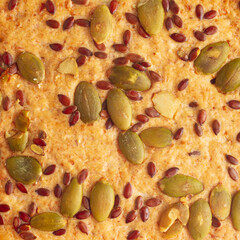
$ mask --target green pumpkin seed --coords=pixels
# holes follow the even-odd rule
[[[168,230],[169,231],[164,232],[162,235],[163,238],[165,239],[169,239],[177,237],[182,231],[183,229],[183,225],[179,222],[181,221],[176,220],[178,221],[175,221],[172,225]]]
[[[151,82],[147,75],[129,66],[117,66],[113,68],[109,77],[109,79],[116,87],[121,88],[125,90],[132,90],[143,91],[148,90],[151,86]]]
[[[213,215],[219,220],[224,220],[228,217],[230,213],[231,203],[231,195],[228,190],[227,190],[221,185],[217,185],[212,191],[210,197],[210,205]]]
[[[211,210],[209,206],[208,202],[202,199],[200,199],[193,203],[193,204],[190,208],[190,217],[188,223],[188,227],[190,234],[194,240],[201,240],[205,238],[210,231],[210,229],[212,222],[212,217]]]
[[[82,201],[82,185],[78,183],[78,182],[77,178],[73,178],[71,182],[66,188],[64,192],[62,197],[61,202],[60,210],[61,214],[67,217],[73,217],[80,209]]]
[[[40,164],[39,163],[35,158],[26,156],[13,156],[15,157],[8,158],[6,161],[6,167],[8,172],[13,179],[24,184],[30,184],[34,183],[38,180],[42,173],[42,169]]]
[[[108,7],[105,5],[101,5],[96,8],[93,14],[91,21],[90,32],[91,30],[91,35],[93,39],[96,43],[100,44],[106,41],[110,35],[112,31],[112,27],[113,21],[112,16],[110,12]]]
[[[84,82],[80,82],[76,89],[74,97],[74,103],[77,107],[80,113],[80,117],[83,122],[86,123],[90,123],[95,121],[99,119],[102,106],[101,105],[101,101],[99,97],[98,93],[95,87],[91,84],[87,82],[83,81]]]
[[[17,117],[15,121],[16,129],[23,132],[26,132],[30,124],[29,115],[29,111],[24,110],[23,109]]]
[[[11,150],[11,151],[16,152],[23,152],[26,148],[28,141],[28,132],[25,132],[23,133],[20,132],[8,138],[7,139],[9,146]]]
[[[163,127],[152,127],[142,131],[140,134],[140,137],[146,146],[161,148],[171,145],[173,136],[172,132],[168,129]]]
[[[119,148],[125,157],[128,161],[134,164],[140,164],[143,162],[144,158],[144,146],[139,136],[135,133],[129,130],[128,131],[123,134],[124,133],[120,133],[118,139]]]
[[[130,102],[126,95],[124,94],[122,90],[118,89],[114,88],[116,89],[112,89],[108,92],[107,99],[107,108],[110,116],[112,120],[117,127],[122,130],[127,130],[130,126],[132,118],[132,110]]]
[[[20,72],[23,77],[27,80],[33,83],[38,84],[45,79],[45,68],[43,63],[41,59],[31,53],[27,52],[22,52],[17,58],[17,64]]]
[[[159,186],[160,188],[163,193],[169,196],[174,197],[184,197],[190,194],[192,194],[194,195],[199,193],[203,191],[203,185],[201,182],[194,178],[186,175],[180,174],[178,174],[171,177],[166,177],[161,180],[160,179]]]
[[[204,74],[211,74],[217,72],[221,67],[227,59],[229,52],[229,45],[227,42],[223,41],[224,42],[219,42],[207,45],[206,47],[202,49],[199,55],[195,61],[194,64],[195,67],[198,72],[202,72]]]
[[[149,1],[143,0],[138,4],[138,17],[142,26],[149,35],[154,35],[159,34],[163,26],[164,18],[164,11],[161,0],[147,0]]]
[[[233,198],[231,212],[231,216],[233,225],[236,230],[240,231],[240,191],[238,191],[234,196]]]
[[[97,183],[96,184],[93,188],[90,195],[90,205],[92,213],[92,214],[97,221],[100,222],[101,222],[107,219],[114,205],[114,200],[115,198],[114,191],[111,185],[108,183],[101,181]]]
[[[31,227],[35,228],[42,231],[55,231],[64,228],[66,225],[66,221],[60,214],[53,212],[43,212],[45,213],[41,213],[33,217],[32,218],[30,223]]]
[[[238,58],[231,61],[224,66],[223,67],[217,74],[216,79],[216,86],[224,93],[225,93],[236,90],[240,85],[240,58]]]

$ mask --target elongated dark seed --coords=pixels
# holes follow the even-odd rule
[[[159,206],[162,202],[162,200],[158,198],[150,198],[152,199],[148,199],[145,204],[146,204],[146,206],[150,207],[154,207]]]
[[[56,168],[56,166],[54,163],[53,165],[49,165],[44,171],[43,174],[46,175],[50,175],[54,173]]]
[[[147,116],[154,118],[158,117],[161,115],[154,109],[156,108],[151,107],[146,109],[145,108],[145,112]]]
[[[2,101],[3,108],[6,112],[7,111],[11,108],[12,104],[10,99],[7,95],[6,97],[4,97]]]
[[[176,175],[179,170],[179,168],[175,167],[173,167],[169,169],[165,172],[165,176],[167,177],[171,177],[175,175]]]
[[[79,121],[80,117],[80,112],[79,111],[75,111],[74,114],[73,112],[69,119],[69,125],[72,126],[73,126]]]
[[[207,35],[211,35],[215,34],[218,30],[219,29],[215,26],[211,26],[207,28],[204,30],[205,35],[206,34]]]
[[[226,159],[230,164],[234,165],[238,165],[239,163],[239,162],[236,158],[231,155],[227,155],[226,153]]]
[[[27,213],[23,212],[19,212],[19,218],[24,222],[29,222],[31,218]]]
[[[96,83],[96,87],[103,90],[108,90],[113,88],[113,86],[109,81],[105,81],[101,80],[103,81],[99,81]]]
[[[8,52],[4,52],[2,56],[2,59],[5,65],[10,66],[13,64],[13,59],[12,55]]]
[[[122,208],[120,207],[116,207],[118,208],[115,208],[111,211],[110,216],[110,218],[116,218],[120,216],[122,212]]]
[[[88,175],[88,169],[85,169],[81,170],[81,171],[78,175],[77,177],[79,185],[80,184],[81,184],[87,179]]]
[[[105,51],[106,49],[106,45],[105,47],[104,43],[99,44],[94,41],[94,44],[97,49],[101,51]]]
[[[45,141],[43,139],[39,138],[34,138],[33,141],[33,143],[37,145],[38,146],[46,147],[45,146],[47,145]]]
[[[236,100],[232,100],[227,103],[230,108],[235,109],[240,109],[240,101]]]
[[[73,105],[74,106],[69,106],[65,108],[62,112],[64,114],[71,114],[77,110],[77,107]]]
[[[177,27],[182,28],[183,24],[183,22],[181,18],[177,15],[174,14],[172,17],[173,22]]]
[[[199,110],[197,119],[199,124],[202,125],[204,124],[207,118],[207,114],[206,110],[200,109],[202,110]]]
[[[188,60],[191,61],[193,61],[198,57],[200,50],[197,46],[196,48],[193,48],[190,52],[188,56]]]
[[[203,32],[199,31],[194,31],[194,35],[197,40],[201,41],[205,41],[206,40],[206,36]]]
[[[217,13],[215,10],[211,10],[207,12],[204,14],[204,19],[214,19],[212,18],[216,17]]]
[[[120,203],[120,198],[118,194],[116,196],[115,194],[114,208],[115,208],[119,207]]]
[[[77,64],[79,67],[85,64],[87,60],[87,57],[83,55],[79,56],[76,60]]]
[[[28,224],[21,224],[21,226],[19,228],[20,231],[29,231],[31,228],[32,227]]]
[[[228,170],[229,176],[233,179],[231,180],[238,181],[239,177],[238,172],[233,168],[232,167],[228,167]]]
[[[135,101],[139,101],[143,99],[143,98],[140,92],[134,90],[130,90],[126,92],[126,96],[130,99]]]
[[[16,6],[18,2],[18,0],[10,0],[8,4],[8,10],[10,10],[10,11],[14,9]]]
[[[82,233],[84,233],[88,235],[88,228],[86,224],[87,223],[85,223],[81,221],[80,222],[79,221],[77,225],[79,229]]]
[[[129,232],[129,233],[127,237],[127,240],[133,240],[137,239],[140,235],[140,232],[137,230],[136,230]]]
[[[175,133],[174,135],[174,139],[177,140],[181,139],[181,138],[183,134],[184,128],[179,128]]]
[[[138,196],[135,201],[135,209],[138,210],[142,208],[144,203],[144,200],[142,196]]]
[[[193,152],[189,152],[188,155],[191,156],[199,156],[201,154],[200,151],[191,151]]]
[[[54,14],[56,10],[54,3],[50,0],[47,0],[46,5],[45,6],[47,10],[50,14]]]
[[[150,35],[144,30],[142,26],[140,26],[139,25],[138,30],[139,35],[143,37],[144,38],[150,38]]]
[[[78,25],[78,26],[85,27],[90,27],[90,21],[86,19],[77,19],[77,21],[76,19],[74,23]]]
[[[152,65],[148,62],[139,62],[139,64],[146,68],[152,67],[150,66]]]
[[[133,62],[132,67],[138,70],[139,71],[146,71],[146,68],[140,64],[138,63],[134,63]]]
[[[79,53],[85,56],[89,57],[93,55],[93,53],[88,49],[84,47],[80,47],[78,50]]]
[[[137,212],[134,210],[133,210],[129,212],[126,217],[126,223],[128,223],[132,222],[136,219],[137,215]]]
[[[58,98],[60,102],[63,106],[69,106],[70,104],[70,98],[65,95],[62,94],[58,94]]]
[[[114,44],[113,46],[114,50],[119,52],[124,53],[128,50],[128,47],[126,45],[122,44]]]
[[[38,195],[43,196],[49,196],[50,194],[50,190],[45,188],[38,188],[40,189],[36,189],[35,191]]]
[[[158,82],[162,80],[162,78],[159,74],[154,71],[149,71],[148,74],[150,78],[150,80],[154,82]]]
[[[149,219],[150,211],[149,213],[149,208],[147,206],[143,206],[140,210],[140,216],[143,222],[145,222]]]
[[[169,0],[162,0],[162,5],[164,9],[165,12],[168,12],[169,10]]]
[[[135,124],[131,127],[131,131],[134,132],[138,132],[144,125],[144,123],[140,122],[139,122]]]
[[[84,211],[79,211],[75,216],[76,218],[80,220],[88,218],[90,216],[90,212],[87,210],[82,210]]]
[[[131,13],[125,13],[125,16],[127,20],[129,23],[134,25],[138,23],[139,21],[138,22],[138,17],[135,15]]]
[[[63,45],[58,43],[54,43],[49,45],[52,50],[57,51],[61,51],[63,49]]]
[[[109,9],[112,15],[113,14],[115,13],[117,9],[119,4],[117,0],[113,0],[110,2]]]
[[[120,57],[113,60],[113,62],[114,64],[119,65],[126,65],[127,64],[129,60],[125,57]]]
[[[144,123],[148,122],[149,120],[149,119],[146,115],[140,114],[141,115],[137,115],[136,119],[141,122]]]
[[[156,172],[156,166],[153,162],[149,162],[147,166],[147,170],[149,175],[151,178],[155,176]]]
[[[82,202],[83,206],[88,210],[90,210],[90,202],[88,197],[84,196],[83,195]]]
[[[13,193],[13,185],[11,181],[9,180],[8,180],[5,185],[5,191],[7,195],[9,195]]]
[[[215,217],[212,217],[212,226],[216,228],[219,228],[221,226],[221,222]]]
[[[107,54],[103,52],[96,52],[94,53],[95,57],[96,57],[100,59],[106,59],[107,58]]]
[[[130,60],[130,61],[134,63],[139,62],[145,61],[143,60],[145,59],[141,56],[137,54],[133,53],[129,53],[129,55],[128,53],[126,57]]]
[[[204,13],[204,9],[202,5],[200,4],[199,3],[196,7],[195,12],[197,17],[201,20],[203,19]]]
[[[220,124],[218,120],[214,120],[212,123],[212,129],[215,135],[218,135],[220,131]]]
[[[29,205],[28,212],[29,216],[31,217],[35,215],[37,211],[37,205],[33,202]]]
[[[16,183],[17,188],[23,193],[26,193],[24,194],[28,193],[27,189],[26,188],[22,183],[18,182],[19,183]]]
[[[25,98],[24,94],[22,90],[18,90],[16,93],[16,100],[19,100],[19,104],[22,106],[24,106],[25,102]]]
[[[170,30],[173,26],[173,21],[171,17],[167,17],[165,20],[165,26],[167,30]]]
[[[0,204],[0,212],[7,212],[11,209],[10,208],[7,204]]]
[[[131,32],[128,30],[126,30],[123,35],[123,42],[125,46],[126,44],[126,47],[129,43],[131,39]]]
[[[60,229],[58,230],[53,232],[53,234],[57,236],[61,236],[65,234],[66,232],[66,230],[64,229]]]
[[[67,186],[68,185],[70,184],[71,178],[71,173],[67,172],[65,174],[64,172],[63,180],[63,184]]]
[[[183,79],[178,85],[178,91],[182,91],[186,89],[188,85],[189,81],[189,79]]]
[[[174,14],[178,14],[179,12],[179,7],[175,1],[174,0],[170,0],[169,4],[169,8],[172,12]]]
[[[22,239],[27,240],[33,240],[37,238],[35,235],[30,232],[21,232],[19,235]]]
[[[70,17],[66,19],[63,24],[63,30],[65,30],[69,29],[73,26],[74,22],[74,17]]]
[[[16,63],[12,64],[9,68],[9,69],[8,73],[11,75],[16,74],[18,72],[18,68]]]
[[[54,193],[55,197],[60,198],[62,195],[62,189],[59,184],[57,184],[54,189]]]
[[[198,107],[198,103],[194,101],[189,103],[189,107],[194,108]]]
[[[0,214],[0,225],[4,225],[4,221],[2,216]]]
[[[125,185],[123,193],[124,197],[128,199],[129,198],[133,195],[132,194],[133,189],[132,191],[132,186],[130,182],[129,182]]]
[[[46,22],[47,26],[49,26],[51,28],[55,29],[59,28],[60,25],[58,21],[54,20],[47,20]]]
[[[197,123],[195,123],[194,126],[195,134],[196,132],[197,136],[201,137],[203,135],[203,131],[201,126]]]
[[[186,40],[186,36],[184,34],[178,33],[174,33],[169,36],[175,41],[178,42],[185,42]]]
[[[240,141],[240,132],[239,132],[236,137],[236,139],[239,143]]]
[[[216,82],[216,78],[214,78],[210,80],[210,83],[214,85]]]
[[[105,124],[106,129],[108,130],[112,128],[114,124],[111,119],[112,118],[108,118],[108,119]]]
[[[19,217],[14,217],[13,222],[13,226],[15,229],[19,227],[21,225],[21,221]]]

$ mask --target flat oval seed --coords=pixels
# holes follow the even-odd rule
[[[77,19],[77,21],[76,19],[74,23],[78,25],[78,26],[85,27],[90,27],[90,21],[86,19]]]
[[[64,114],[70,114],[74,113],[77,109],[77,107],[73,105],[73,106],[66,107],[62,112]]]
[[[112,15],[113,14],[115,13],[117,9],[119,4],[117,0],[113,0],[110,2],[109,9]]]
[[[65,185],[69,185],[71,181],[71,173],[66,172],[65,174],[64,172],[63,181],[64,186]]]
[[[81,170],[81,171],[78,175],[77,177],[79,185],[80,184],[81,184],[85,181],[88,176],[88,169],[85,169]]]
[[[85,210],[83,211],[79,211],[75,216],[76,218],[82,220],[82,219],[86,219],[91,215],[89,211]]]
[[[182,139],[181,138],[183,134],[184,128],[179,128],[175,133],[173,138],[176,140]]]
[[[227,103],[230,108],[235,109],[240,109],[240,101],[236,100],[232,100]]]
[[[141,122],[144,123],[148,122],[149,120],[149,119],[146,115],[140,114],[141,115],[137,115],[136,119]]]
[[[5,185],[5,191],[7,195],[9,195],[13,193],[13,185],[11,181],[9,179]]]
[[[145,109],[145,111],[146,115],[153,118],[158,117],[161,115],[156,111],[158,110],[154,110],[156,109],[152,107],[150,108]]]
[[[5,65],[9,66],[13,64],[13,59],[12,55],[8,52],[4,52],[3,56],[2,54],[2,59]]]
[[[138,32],[140,36],[143,36],[141,37],[148,39],[146,38],[150,38],[150,35],[146,32],[142,26],[139,26],[138,28]]]
[[[156,82],[158,82],[162,80],[162,77],[157,73],[153,71],[149,71],[148,74],[149,72],[149,76],[151,80],[151,81]]]
[[[105,124],[105,126],[107,130],[111,129],[114,125],[114,124],[111,119],[112,118],[108,118]]]
[[[211,26],[207,28],[204,30],[205,35],[206,34],[207,35],[211,35],[215,34],[218,30],[219,29],[215,26]]]
[[[60,229],[58,230],[53,232],[53,235],[60,236],[64,235],[66,232],[66,230],[64,229]]]
[[[55,51],[61,51],[63,49],[63,45],[58,43],[52,43],[54,44],[49,44],[50,48]]]
[[[165,26],[167,30],[170,30],[173,26],[173,21],[171,17],[167,17],[165,21]]]
[[[179,12],[179,7],[175,1],[174,0],[170,0],[169,5],[170,10],[174,13],[172,14],[178,14]]]
[[[233,225],[235,229],[239,231],[240,229],[240,211],[239,207],[240,203],[240,191],[238,191],[234,196],[233,198],[231,212],[231,216]]]
[[[189,81],[189,79],[183,79],[178,85],[178,91],[182,91],[186,89],[188,85]]]
[[[221,225],[221,223],[217,218],[213,217],[212,218],[212,226],[216,228],[219,228]]]
[[[115,208],[119,207],[120,203],[120,198],[118,194],[116,195],[115,196],[114,208]]]
[[[204,19],[213,19],[217,14],[218,13],[214,10],[211,10],[207,12],[204,14]]]
[[[16,74],[18,72],[18,68],[16,63],[12,64],[9,68],[9,72],[7,72],[11,75]]]
[[[73,112],[69,119],[69,125],[72,126],[73,126],[79,121],[80,117],[80,112],[79,111],[75,111],[74,114]]]
[[[150,207],[154,207],[159,206],[162,202],[162,200],[158,198],[150,198],[152,199],[148,199],[145,204],[146,204],[146,206]]]
[[[144,203],[144,200],[142,196],[138,196],[135,201],[135,209],[138,210],[143,207]]]
[[[90,201],[88,197],[84,196],[83,195],[82,202],[83,206],[88,210],[90,210]]]
[[[22,221],[25,222],[29,222],[31,218],[30,217],[27,213],[23,212],[19,212],[19,216]]]
[[[231,155],[227,155],[226,153],[226,159],[230,164],[234,165],[238,165],[239,163],[239,162],[236,158]]]
[[[18,2],[18,0],[10,0],[8,3],[8,10],[10,10],[10,11],[14,9],[16,6]]]
[[[125,13],[125,16],[127,20],[130,24],[136,25],[138,22],[138,17],[135,15],[131,13]]]
[[[141,122],[139,122],[135,124],[131,127],[130,131],[131,130],[133,132],[137,132],[142,128],[144,124]]]
[[[24,94],[22,90],[18,90],[16,93],[16,100],[18,100],[20,105],[23,106],[25,103],[25,98]]]
[[[180,168],[174,167],[173,167],[169,169],[165,172],[165,176],[168,177],[172,177],[176,175],[178,173],[179,169]]]
[[[63,30],[65,30],[69,29],[73,26],[74,22],[74,17],[70,17],[66,19],[63,24]]]
[[[105,47],[104,43],[99,44],[94,41],[93,41],[96,48],[101,51],[105,51],[106,49],[106,45]]]
[[[195,134],[196,132],[197,136],[201,137],[203,135],[203,131],[201,126],[199,124],[195,123],[194,126]]]
[[[54,189],[54,193],[55,197],[60,198],[62,195],[62,189],[59,184],[57,184]]]
[[[58,21],[54,20],[47,20],[46,23],[49,27],[55,29],[59,28],[60,25]]]
[[[76,60],[78,67],[79,67],[85,64],[87,60],[87,57],[83,55],[79,57],[76,59]]]
[[[87,223],[85,223],[81,221],[80,222],[79,221],[77,225],[79,229],[82,233],[84,233],[88,235],[88,228],[86,224]]]
[[[164,11],[167,12],[169,11],[169,0],[162,0],[162,3]]]
[[[189,103],[189,107],[194,108],[198,107],[198,103],[194,101]]]
[[[135,220],[137,216],[137,212],[134,210],[133,210],[129,212],[126,217],[126,223],[129,223]]]
[[[33,141],[33,143],[39,146],[45,147],[46,146],[46,142],[42,139],[38,138],[34,138]]]
[[[197,40],[201,41],[205,41],[206,40],[206,36],[203,32],[199,31],[194,31],[194,35]]]
[[[183,24],[183,22],[181,18],[177,15],[174,14],[172,17],[173,22],[177,27],[182,28]]]
[[[132,186],[130,182],[129,182],[125,185],[124,189],[123,194],[126,199],[130,198],[132,195],[132,190],[133,192],[132,187]]]
[[[197,46],[196,48],[193,48],[190,52],[188,56],[188,60],[190,61],[194,61],[198,56],[200,52],[200,50]]]
[[[132,67],[136,69],[138,69],[136,70],[143,72],[141,71],[146,71],[146,68],[140,64],[138,63],[133,63]]]
[[[51,0],[47,0],[46,5],[45,6],[47,10],[50,14],[54,14],[56,10],[56,8],[54,4]]]
[[[96,52],[95,51],[94,56],[100,59],[106,59],[107,58],[107,54],[103,52]]]
[[[198,114],[197,119],[200,125],[203,125],[205,122],[207,118],[207,115],[206,110],[200,109],[202,110],[199,110]]]
[[[136,62],[140,62],[144,61],[144,58],[141,56],[137,54],[133,53],[129,53],[128,55],[127,53],[127,57],[131,62],[135,63]]]
[[[149,219],[150,211],[149,213],[149,208],[146,206],[145,206],[141,208],[140,211],[140,216],[143,222],[145,222]]]
[[[36,192],[36,193],[41,196],[45,196],[46,197],[50,195],[50,190],[45,188],[40,188],[34,191]]]
[[[29,205],[28,212],[29,216],[32,217],[36,214],[37,210],[37,207],[35,203],[33,202]]]
[[[185,42],[186,40],[186,36],[184,34],[178,33],[174,33],[169,36],[175,41],[178,42]]]
[[[153,162],[149,162],[147,166],[147,170],[149,175],[151,178],[155,176],[156,172],[156,166]]]
[[[88,57],[92,56],[93,54],[90,50],[84,47],[80,47],[78,50],[79,53]]]
[[[26,188],[23,184],[18,182],[19,183],[16,183],[17,188],[23,193],[26,193],[24,194],[28,193],[27,189]]]
[[[196,7],[195,12],[197,17],[201,20],[203,19],[204,13],[204,9],[202,5],[200,4],[199,3]]]
[[[127,238],[127,240],[134,240],[138,238],[139,238],[140,234],[141,233],[137,230],[136,230],[129,232]]]
[[[19,234],[19,235],[22,239],[27,240],[33,240],[37,238],[35,235],[29,232],[22,232],[20,233]]]
[[[118,208],[114,208],[110,214],[110,218],[116,218],[120,216],[122,212],[122,208],[120,207],[116,207]]]
[[[113,85],[108,81],[99,81],[96,83],[96,87],[103,90],[108,90],[113,88]]]
[[[131,32],[128,30],[126,30],[123,35],[123,42],[125,46],[126,44],[126,47],[129,43],[131,39]]]
[[[70,104],[70,98],[62,94],[58,94],[58,98],[60,102],[63,106],[69,106]]]
[[[212,123],[212,128],[215,135],[218,135],[220,131],[220,124],[218,120],[214,120]]]
[[[232,167],[228,167],[228,170],[229,176],[233,179],[231,180],[238,181],[239,177],[238,172],[233,168]]]
[[[11,209],[10,208],[7,204],[0,204],[0,212],[7,212]]]
[[[126,96],[130,99],[135,101],[139,101],[143,99],[142,95],[140,95],[142,94],[138,92],[133,90],[130,90],[126,92]]]
[[[123,44],[114,44],[113,46],[114,50],[118,52],[125,53],[127,50],[128,52],[128,47]]]
[[[113,62],[114,64],[119,65],[126,65],[127,64],[129,60],[125,57],[120,57],[113,60]]]

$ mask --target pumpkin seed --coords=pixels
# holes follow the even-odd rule
[[[130,102],[128,98],[123,92],[122,90],[118,89],[114,88],[116,89],[112,89],[108,92],[107,99],[107,106],[108,112],[113,122],[119,129],[123,130],[127,130],[130,126],[132,118],[132,110]]]
[[[80,117],[83,122],[86,123],[90,123],[95,121],[99,119],[102,106],[101,101],[100,99],[97,91],[93,85],[87,82],[83,81],[84,82],[80,82],[76,89],[74,97],[74,103],[77,107],[80,113]]]
[[[24,184],[30,184],[34,183],[38,180],[42,173],[42,169],[40,164],[35,158],[26,156],[13,156],[15,157],[8,158],[6,161],[6,167],[8,172],[13,179]]]
[[[152,127],[144,130],[140,133],[140,137],[144,144],[148,146],[153,147],[162,148],[168,146],[172,143],[173,136],[172,132],[168,129],[163,127]]]
[[[141,91],[148,90],[151,86],[151,82],[147,75],[129,66],[114,66],[109,77],[109,79],[116,87],[121,88],[125,90],[132,90]]]
[[[34,54],[27,52],[22,52],[17,58],[17,62],[18,68],[22,76],[27,80],[33,83],[38,84],[45,79],[45,67],[41,59],[34,55]]]
[[[140,164],[143,162],[144,158],[144,146],[139,136],[135,133],[129,130],[128,131],[123,134],[124,133],[120,133],[118,139],[119,148],[128,161],[134,164]]]
[[[160,181],[159,186],[162,192],[167,195],[173,197],[184,197],[190,194],[192,194],[194,195],[199,193],[203,191],[203,185],[201,182],[194,178],[186,175],[180,174],[178,174],[171,177],[166,177],[161,180]]]
[[[61,214],[68,217],[73,217],[80,209],[82,201],[82,184],[79,184],[77,178],[73,178],[71,182],[66,188],[62,196],[61,202],[60,209]]]
[[[236,90],[240,85],[240,58],[236,58],[238,59],[235,59],[226,64],[217,74],[216,79],[216,86],[224,93],[225,93]]]
[[[66,225],[66,221],[60,214],[53,212],[46,212],[33,216],[30,222],[31,227],[35,228],[42,231],[56,231],[65,227]]]
[[[207,74],[211,74],[214,73],[219,70],[224,63],[227,59],[229,52],[229,45],[227,42],[223,41],[224,42],[219,42],[207,45],[206,47],[202,49],[199,55],[195,61],[194,60],[194,65],[197,71],[207,75]]]
[[[112,25],[113,19],[108,7],[105,5],[100,5],[102,6],[98,6],[95,10],[92,17],[90,29],[93,40],[98,44],[100,44],[106,41],[111,33],[112,31]]]
[[[61,73],[64,74],[77,75],[78,73],[78,66],[76,60],[73,58],[68,58],[66,59],[62,62],[60,64],[57,70]]]
[[[212,222],[212,216],[210,208],[208,202],[202,199],[200,199],[193,203],[193,204],[190,208],[190,217],[188,223],[188,227],[190,234],[194,240],[200,240],[204,239],[207,235],[209,233]]]
[[[150,35],[154,35],[158,34],[161,30],[163,26],[164,18],[164,11],[161,0],[147,0],[149,1],[143,0],[145,1],[140,1],[140,3],[138,5],[138,17],[142,26],[146,32]]]
[[[166,239],[174,238],[178,236],[182,231],[183,230],[183,226],[177,219],[168,230],[169,231],[164,232],[162,235],[163,238]]]
[[[99,222],[101,222],[107,219],[114,205],[114,201],[115,197],[114,191],[111,185],[108,183],[101,181],[97,183],[96,184],[93,188],[90,195],[90,205],[92,213],[95,219]]]
[[[28,128],[30,123],[29,116],[29,111],[24,110],[23,109],[17,117],[15,121],[16,129],[20,130],[18,131],[26,132]]]
[[[23,152],[26,148],[28,141],[28,132],[25,132],[23,133],[20,132],[8,138],[7,139],[9,146],[11,150],[11,151],[15,152],[20,151],[18,152]]]
[[[213,215],[219,220],[224,220],[228,217],[230,213],[231,203],[231,195],[228,190],[227,190],[221,185],[217,185],[212,191],[210,197],[210,205]]]
[[[240,231],[240,191],[239,191],[234,195],[232,203],[231,216],[233,225],[236,230]]]

